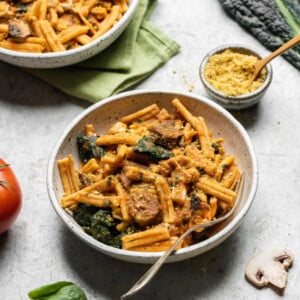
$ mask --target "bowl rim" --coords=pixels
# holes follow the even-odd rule
[[[202,58],[199,69],[199,76],[203,84],[212,94],[216,94],[217,98],[222,98],[224,102],[230,102],[231,105],[234,105],[234,101],[236,101],[237,106],[244,102],[251,102],[252,98],[254,98],[263,93],[264,93],[269,86],[272,80],[273,76],[273,71],[271,63],[266,64],[267,73],[266,78],[262,85],[257,89],[249,93],[240,95],[234,96],[227,95],[213,87],[206,79],[204,75],[204,68],[207,63],[209,58],[214,55],[224,51],[228,49],[242,49],[248,51],[261,59],[265,57],[256,49],[243,44],[226,44],[212,49]]]
[[[55,195],[52,177],[53,171],[56,164],[56,157],[59,149],[62,143],[79,121],[80,121],[93,111],[110,102],[116,101],[125,97],[130,97],[145,94],[168,94],[177,97],[181,96],[191,98],[194,100],[199,101],[211,107],[219,112],[233,124],[244,138],[248,148],[250,156],[249,158],[252,162],[252,174],[253,181],[243,207],[229,223],[217,233],[206,240],[182,249],[178,250],[168,258],[167,262],[179,261],[185,259],[186,254],[199,248],[203,248],[205,252],[219,244],[235,231],[253,203],[257,188],[258,182],[258,164],[254,147],[247,132],[244,128],[225,108],[211,100],[203,96],[199,96],[193,93],[177,92],[169,90],[150,90],[143,89],[139,90],[123,92],[109,97],[93,104],[84,110],[75,117],[63,131],[63,132],[56,142],[49,158],[48,162],[46,178],[48,195],[51,203],[56,213],[64,222],[71,231],[75,231],[77,237],[81,239],[97,250],[113,257],[123,260],[140,263],[149,263],[151,259],[156,259],[160,257],[163,252],[140,252],[118,249],[100,242],[82,231],[81,227],[73,225],[75,221],[71,219],[61,207]],[[203,253],[201,252],[195,255]]]
[[[122,17],[117,23],[101,36],[85,45],[83,45],[77,48],[63,51],[55,52],[38,53],[30,52],[26,52],[16,51],[0,47],[0,53],[4,55],[17,57],[18,58],[44,59],[53,58],[69,57],[75,54],[81,53],[85,50],[95,47],[100,43],[105,40],[110,36],[117,32],[124,24],[125,27],[126,22],[132,17],[139,3],[139,0],[129,0],[130,4],[128,5],[128,9]]]

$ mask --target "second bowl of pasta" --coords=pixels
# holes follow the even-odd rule
[[[2,1],[5,17],[2,18],[0,41],[0,60],[18,66],[32,68],[54,68],[72,65],[83,61],[94,56],[105,49],[116,40],[125,29],[134,15],[138,5],[139,0],[125,0],[117,1],[113,0],[103,1],[55,1],[33,0],[22,4],[22,8],[19,4],[12,1]]]
[[[221,216],[233,207],[236,197],[236,187],[242,171],[245,175],[245,186],[240,204],[231,218],[210,230],[196,232],[181,243],[174,254],[168,258],[168,262],[183,260],[203,253],[218,245],[235,231],[250,208],[256,192],[258,176],[256,157],[253,147],[245,129],[222,107],[205,98],[189,94],[160,91],[138,91],[123,93],[109,98],[91,106],[77,117],[65,130],[57,144],[50,158],[47,177],[48,190],[51,202],[58,215],[75,234],[89,245],[110,256],[131,262],[152,263],[185,231],[193,225],[211,221]]]

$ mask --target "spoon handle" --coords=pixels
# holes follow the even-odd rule
[[[259,63],[255,69],[255,74],[254,72],[253,78],[255,79],[260,72],[265,66],[268,63],[273,59],[285,51],[294,46],[298,43],[300,42],[300,34],[297,34],[297,35],[284,44],[276,50],[269,55],[263,59],[259,61]]]

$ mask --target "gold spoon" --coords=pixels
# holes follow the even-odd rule
[[[177,241],[153,264],[131,288],[128,292],[127,292],[121,296],[121,300],[124,300],[135,294],[149,283],[169,256],[183,239],[187,236],[192,232],[200,228],[207,228],[215,225],[229,218],[233,213],[238,204],[241,199],[244,185],[244,175],[242,172],[240,177],[238,185],[236,189],[237,191],[237,196],[236,200],[232,209],[228,211],[225,215],[207,223],[198,224],[193,226],[177,239]]]
[[[260,72],[265,66],[268,63],[274,58],[276,57],[285,51],[294,46],[298,43],[300,42],[300,34],[298,34],[280,47],[269,55],[263,59],[257,61],[255,65],[254,74],[252,78],[252,82],[256,79]]]

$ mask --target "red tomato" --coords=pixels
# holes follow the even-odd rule
[[[0,157],[0,234],[7,230],[12,224],[15,220],[19,214],[21,208],[22,198],[21,190],[17,179],[13,171],[8,164],[6,164]]]

